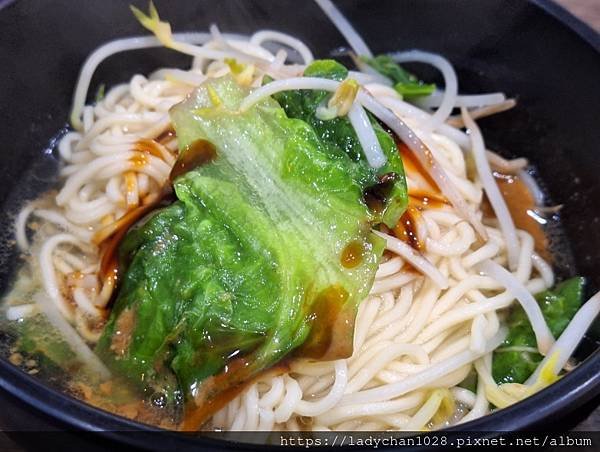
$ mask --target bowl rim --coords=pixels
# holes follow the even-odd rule
[[[528,1],[556,19],[563,25],[572,30],[591,46],[600,54],[600,33],[594,30],[592,27],[575,16],[561,5],[555,1],[549,0],[528,0]]]
[[[561,411],[565,414],[576,409],[584,403],[600,394],[600,347],[574,369],[556,382],[527,398],[506,408],[498,410],[466,423],[453,426],[443,430],[450,432],[466,431],[471,432],[498,432],[530,429],[537,426],[555,412]],[[177,435],[177,432],[164,429],[132,420],[86,403],[60,390],[47,385],[42,381],[3,359],[0,359],[0,388],[33,408],[74,429],[110,433],[117,433],[116,437],[130,443],[132,439],[118,433],[136,432],[159,433]],[[198,435],[193,440],[215,442],[214,438],[205,437]]]
[[[220,440],[200,435],[193,437],[184,436],[172,431],[135,421],[94,406],[64,392],[52,387],[10,363],[7,359],[0,357],[0,388],[35,410],[42,413],[72,429],[99,432],[118,441],[140,446],[147,446],[142,437],[126,434],[132,432],[157,433],[170,436],[176,441],[193,441],[197,445],[202,444],[216,446],[233,445]],[[450,432],[497,432],[532,429],[557,412],[567,413],[574,410],[591,399],[600,395],[600,343],[598,348],[574,369],[556,382],[533,395],[511,406],[491,413],[466,423],[453,426],[443,430]],[[550,0],[527,0],[541,12],[554,17],[560,25],[573,31],[600,55],[600,34],[560,5]],[[0,11],[15,2],[17,0],[0,0]],[[257,445],[237,443],[235,448],[255,447]]]

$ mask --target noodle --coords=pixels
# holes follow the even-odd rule
[[[398,53],[393,54],[394,60],[400,62],[409,62],[413,61],[431,64],[443,73],[445,88],[442,99],[438,108],[429,121],[422,126],[422,129],[427,131],[434,130],[446,121],[454,108],[458,105],[458,83],[455,71],[450,63],[444,58],[438,55],[416,50]]]
[[[483,139],[478,127],[470,116],[466,108],[462,107],[462,114],[465,125],[470,131],[472,143],[472,153],[474,157],[476,167],[487,196],[493,208],[505,238],[505,242],[507,247],[508,261],[510,269],[513,270],[517,267],[518,245],[514,223],[506,204],[495,181],[485,154]]]

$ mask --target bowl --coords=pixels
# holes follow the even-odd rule
[[[600,128],[598,124],[600,65],[600,37],[552,2],[512,0],[463,0],[459,2],[432,0],[339,0],[338,4],[375,53],[414,48],[442,53],[456,66],[461,92],[502,91],[518,99],[518,106],[509,112],[479,121],[489,146],[506,156],[525,156],[534,163],[537,176],[552,203],[562,204],[560,232],[567,242],[557,255],[555,265],[559,276],[580,274],[589,278],[589,289],[600,287],[600,233],[600,157]],[[0,239],[0,290],[6,290],[19,262],[12,231],[13,215],[24,201],[55,185],[57,165],[55,143],[67,126],[71,97],[80,67],[88,54],[102,43],[120,37],[145,34],[129,12],[128,3],[120,0],[54,0],[0,1],[0,29],[3,35],[0,50],[0,152],[2,156],[0,195],[3,212]],[[157,430],[86,405],[64,394],[0,359],[0,394],[4,408],[0,414],[2,430],[104,431],[107,440],[115,439],[146,447],[190,445],[219,445],[214,439],[192,438],[173,433],[164,434],[159,443],[151,433]],[[248,34],[261,27],[288,32],[301,38],[318,56],[326,57],[347,43],[314,3],[289,0],[156,0],[157,7],[177,31],[203,31],[216,22],[222,31]],[[461,426],[461,430],[480,431],[521,430],[553,425],[569,428],[568,415],[583,405],[595,408],[600,390],[600,327],[596,323],[576,353],[582,363],[561,380],[520,403]],[[145,73],[164,65],[186,66],[188,58],[164,49],[133,51],[112,56],[97,70],[89,93],[93,93],[102,82],[108,86],[128,80],[133,73]],[[72,438],[88,441],[77,432]]]

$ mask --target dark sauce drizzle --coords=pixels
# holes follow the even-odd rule
[[[357,241],[353,241],[346,245],[342,251],[340,260],[343,267],[350,269],[354,268],[358,266],[362,263],[364,255],[364,245]]]
[[[196,140],[186,147],[171,171],[168,182],[159,194],[146,199],[144,204],[128,212],[118,220],[116,225],[111,225],[113,232],[100,242],[101,254],[100,275],[103,280],[112,280],[112,284],[117,282],[118,276],[118,248],[126,233],[139,221],[156,209],[172,203],[175,199],[173,194],[172,185],[175,179],[196,168],[212,161],[217,157],[216,147],[206,140]],[[167,141],[173,138],[174,132],[169,130],[155,140],[142,139],[135,143],[134,150],[160,156],[160,151],[156,150],[155,142]],[[113,290],[113,294],[117,292]]]
[[[182,153],[171,170],[169,179],[172,184],[177,178],[196,168],[214,161],[217,157],[217,152],[215,146],[209,141],[202,139],[198,139],[189,144]]]

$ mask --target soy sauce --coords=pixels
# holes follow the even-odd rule
[[[184,150],[175,164],[172,169],[169,178],[172,184],[175,180],[175,179],[201,166],[214,161],[217,157],[217,152],[215,146],[209,141],[202,139],[198,139],[189,144]]]

